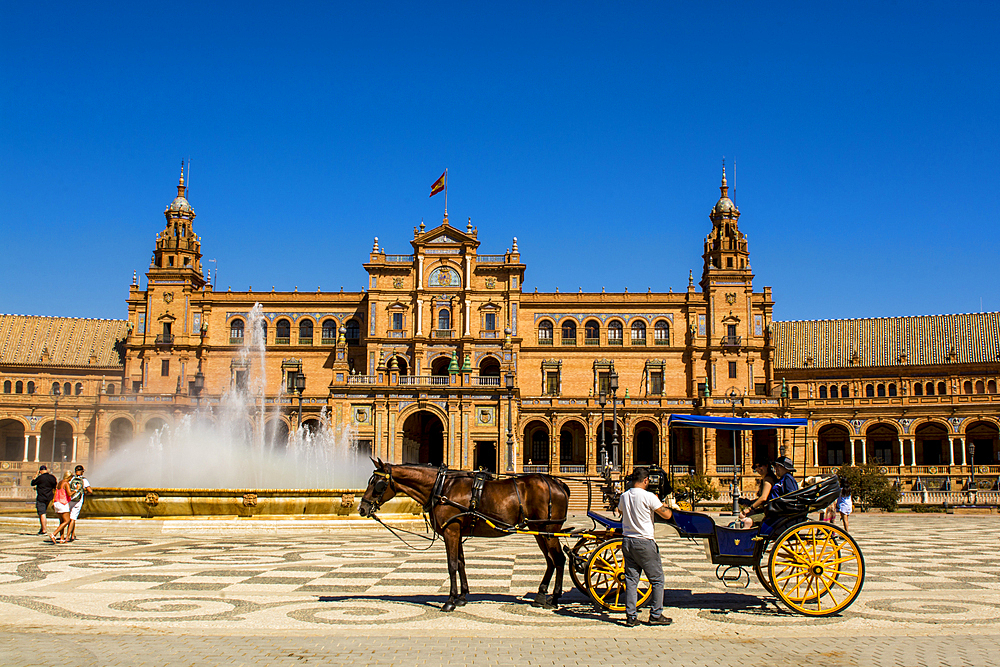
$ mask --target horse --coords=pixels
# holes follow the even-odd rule
[[[557,532],[566,520],[570,491],[565,483],[549,475],[529,474],[497,480],[485,480],[482,473],[448,470],[446,466],[437,467],[408,464],[390,464],[372,458],[375,469],[359,505],[359,515],[374,517],[380,506],[401,492],[421,504],[428,515],[433,529],[445,542],[450,580],[450,594],[441,611],[450,612],[466,604],[469,591],[462,540],[469,536],[493,538],[505,536],[512,533],[492,527],[475,513],[480,513],[499,527],[517,526],[539,532]],[[566,556],[561,552],[559,538],[536,534],[535,538],[546,559],[546,571],[532,605],[552,609],[557,608],[562,592],[562,583]],[[547,590],[553,571],[556,575],[552,596],[548,599]],[[460,592],[456,583],[456,574],[462,582]]]

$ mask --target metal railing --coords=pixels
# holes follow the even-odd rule
[[[549,473],[549,465],[525,465],[521,468],[523,472],[528,474],[533,473]]]
[[[581,474],[585,474],[587,472],[586,465],[559,465],[559,473]]]
[[[312,337],[307,337],[309,338],[299,338],[298,343],[300,345],[312,345],[313,341]]]
[[[499,331],[495,330],[484,330],[480,332],[480,338],[487,339],[494,339],[499,338]]]
[[[631,345],[635,346],[637,345],[642,346],[646,346],[647,342],[645,338],[634,338],[634,336],[631,340]]]
[[[385,255],[386,262],[401,263],[406,263],[413,262],[415,256],[411,255]]]
[[[584,337],[584,345],[588,345],[599,346],[600,344],[600,337]]]
[[[669,339],[661,338],[655,338],[654,340],[654,344],[657,345],[668,345],[670,344]]]
[[[286,345],[290,344],[291,339],[289,338],[291,337],[276,337],[275,340],[275,344],[278,345]]]
[[[575,337],[571,338],[567,338],[563,337],[565,338],[561,338],[561,345],[566,346],[577,346],[577,341]]]
[[[478,263],[494,263],[501,264],[506,263],[506,255],[477,255],[476,259]]]
[[[437,339],[452,339],[454,336],[454,330],[446,329],[435,329],[431,331],[431,337]]]
[[[174,341],[174,335],[170,334],[161,334],[156,336],[155,341],[155,345],[172,345]]]
[[[538,345],[543,346],[553,346],[553,338],[548,338],[538,337]]]
[[[335,345],[336,343],[336,338],[329,338],[323,337],[325,338],[321,338],[321,345]]]
[[[607,343],[608,341],[608,345],[617,346],[622,346],[623,344],[623,339],[621,338],[613,338],[609,337]]]
[[[724,336],[721,341],[721,345],[725,347],[737,347],[741,345],[742,336]]]
[[[377,376],[373,375],[354,375],[347,377],[347,385],[373,384],[376,382]]]

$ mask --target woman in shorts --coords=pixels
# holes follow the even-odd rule
[[[853,510],[853,502],[850,487],[845,483],[841,488],[840,494],[835,504],[837,513],[838,512],[843,523],[845,532],[849,532],[848,526],[849,516]]]
[[[70,522],[70,487],[69,483],[74,474],[71,471],[67,470],[55,490],[53,500],[53,508],[60,518],[60,523],[57,529],[50,536],[52,542],[58,544],[65,543],[68,538],[68,529]]]

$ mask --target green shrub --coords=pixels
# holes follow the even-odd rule
[[[914,505],[911,509],[912,512],[917,513],[946,513],[947,511],[945,507],[941,505],[931,505],[922,504],[918,505]]]
[[[849,486],[854,503],[863,511],[870,506],[891,512],[896,510],[901,493],[892,485],[887,476],[878,470],[880,463],[874,462],[859,466],[843,465],[836,471],[842,486]]]
[[[697,502],[705,500],[714,500],[720,498],[720,493],[706,476],[702,475],[693,475],[689,474],[674,479],[675,489],[675,498],[678,500],[686,500],[692,502],[692,510]]]

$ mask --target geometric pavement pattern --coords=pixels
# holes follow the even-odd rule
[[[984,636],[1000,634],[1000,566],[996,517],[980,516],[854,514],[850,526],[867,562],[864,588],[852,606],[836,617],[814,619],[791,613],[762,589],[754,576],[748,588],[728,588],[719,581],[701,543],[679,538],[671,527],[656,526],[666,580],[665,613],[675,618],[672,627],[623,629],[623,615],[597,611],[566,575],[562,605],[554,612],[528,605],[544,571],[544,560],[532,537],[467,540],[465,549],[470,588],[470,603],[449,615],[439,611],[449,589],[442,543],[425,552],[404,545],[386,532],[301,531],[263,535],[226,533],[214,536],[162,534],[132,524],[113,534],[113,522],[79,522],[77,543],[57,546],[26,532],[31,523],[0,528],[0,628],[11,651],[31,643],[36,632],[143,633],[152,630],[175,637],[279,636],[356,638],[377,635],[391,642],[401,637],[466,637],[473,642],[522,637],[531,641],[619,637],[623,632],[717,641],[742,636],[746,642],[770,636],[787,643],[791,637],[852,638],[852,643],[908,635],[966,636],[965,649],[941,653],[946,664],[977,664],[968,654]],[[574,516],[572,525],[590,527],[586,517]],[[932,664],[927,655],[907,664]]]

